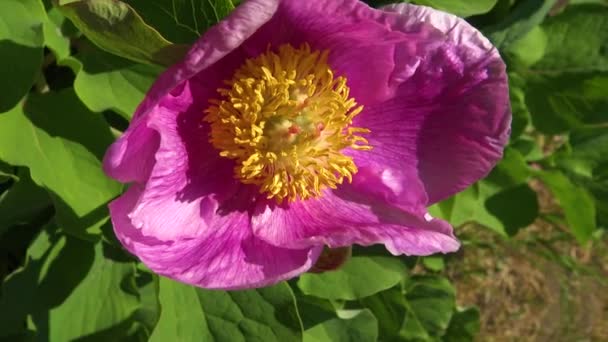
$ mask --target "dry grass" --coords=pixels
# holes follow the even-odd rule
[[[562,229],[539,219],[531,226],[523,230],[513,239],[505,240],[483,228],[470,225],[461,228],[458,235],[475,237],[475,244],[466,246],[447,263],[446,273],[456,286],[458,303],[462,306],[477,305],[481,312],[481,330],[478,341],[608,341],[608,238],[582,248]],[[550,196],[539,184],[533,184],[539,194],[542,213],[552,212],[555,208]]]

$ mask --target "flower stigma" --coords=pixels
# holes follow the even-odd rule
[[[236,71],[232,79],[225,82],[228,87],[217,90],[221,98],[211,100],[204,119],[211,126],[210,141],[220,152],[220,156],[235,160],[235,177],[245,184],[255,184],[269,199],[274,198],[277,202],[303,200],[320,196],[325,188],[334,189],[346,179],[352,183],[352,177],[358,170],[352,158],[342,153],[342,149],[368,150],[372,148],[362,134],[369,133],[369,129],[351,126],[353,118],[364,109],[350,96],[345,77],[335,77],[327,62],[328,51],[312,51],[307,43],[297,48],[285,43],[275,52],[269,50],[257,57],[249,59]]]

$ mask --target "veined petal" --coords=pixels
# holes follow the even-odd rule
[[[413,255],[427,255],[440,252],[453,252],[459,248],[459,243],[454,237],[451,226],[447,222],[424,215],[413,214],[371,199],[363,194],[355,194],[353,188],[342,191],[326,191],[323,197],[279,206],[269,202],[258,204],[252,218],[253,230],[258,237],[274,245],[298,248],[319,245],[327,245],[331,247],[340,247],[355,244],[366,246],[376,244],[384,244],[390,252],[396,255],[402,254]]]
[[[322,246],[302,249],[289,249],[272,246],[254,236],[251,231],[249,216],[246,212],[233,211],[222,216],[217,214],[210,222],[209,228],[199,232],[195,238],[177,238],[172,241],[161,241],[152,236],[144,235],[142,230],[135,227],[129,217],[143,191],[140,185],[133,185],[125,194],[110,204],[110,211],[116,235],[123,245],[153,271],[173,279],[211,289],[238,289],[267,286],[296,276],[308,270],[314,263],[322,251]],[[160,212],[156,215],[165,215]]]

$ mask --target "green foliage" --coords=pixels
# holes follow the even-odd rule
[[[46,20],[46,15],[40,0],[8,0],[0,2],[0,55],[5,63],[10,63],[7,67],[3,67],[0,79],[0,113],[8,110],[15,106],[27,93],[34,83],[42,65],[43,55],[43,24]]]
[[[366,297],[385,289],[389,288],[400,282],[404,275],[404,267],[402,263],[396,259],[385,257],[356,257],[351,258],[351,259],[337,271],[318,274],[305,274],[300,277],[298,284],[303,293],[317,297],[328,299],[339,299],[352,300]]]
[[[481,328],[479,309],[457,307],[455,288],[445,276],[459,255],[412,258],[391,256],[381,247],[355,247],[355,255],[337,271],[302,275],[299,279],[262,289],[226,292],[202,290],[154,274],[120,248],[108,217],[107,203],[123,192],[123,186],[108,178],[101,169],[101,160],[107,147],[124,129],[156,77],[168,66],[180,60],[194,41],[233,10],[238,0],[1,0],[0,13],[0,145],[0,340],[78,341],[302,341],[313,342],[348,341],[474,341]],[[423,4],[462,16],[487,35],[507,62],[513,118],[511,140],[502,160],[488,176],[462,192],[429,208],[432,214],[451,222],[465,249],[476,240],[460,234],[461,225],[473,225],[509,240],[539,220],[569,233],[579,244],[588,244],[608,229],[608,7],[603,1],[511,0],[368,0],[373,7],[400,2]]]
[[[341,318],[333,318],[315,326],[305,331],[303,341],[306,342],[324,342],[328,341],[343,342],[357,341],[362,342],[372,342],[377,340],[378,327],[378,323],[376,318],[370,310],[363,310],[344,311],[342,315],[347,317]]]
[[[67,17],[93,42],[101,48],[109,52],[138,62],[168,66],[178,61],[184,53],[187,47],[173,44],[160,35],[154,28],[146,24],[138,13],[130,6],[120,1],[114,0],[89,0],[68,3],[59,7],[62,13]]]
[[[97,112],[108,110],[113,110],[129,120],[137,106],[143,99],[147,91],[156,77],[160,74],[161,69],[154,66],[135,63],[96,49],[91,49],[82,52],[66,63],[74,69],[76,76],[74,83],[74,88],[81,101],[91,110]]]
[[[457,0],[415,0],[414,3],[421,5],[429,6],[435,8],[463,17],[487,13],[495,6],[498,0],[481,0],[477,1]]]
[[[284,283],[271,287],[254,290],[230,292],[204,290],[178,283],[161,277],[159,297],[162,312],[158,323],[151,336],[150,341],[165,341],[177,338],[181,341],[205,341],[209,340],[228,341],[248,340],[271,341],[291,341],[301,339],[302,329],[296,306],[295,298],[289,286]]]

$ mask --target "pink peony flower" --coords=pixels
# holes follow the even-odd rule
[[[232,14],[198,39],[183,61],[160,76],[135,114],[127,132],[111,146],[104,160],[104,170],[112,177],[132,186],[109,206],[116,235],[125,247],[155,272],[180,281],[207,288],[235,289],[264,286],[297,276],[311,268],[324,247],[382,244],[393,254],[424,255],[456,251],[460,246],[447,222],[429,216],[426,207],[461,190],[486,175],[500,158],[509,134],[510,114],[505,67],[496,49],[480,33],[460,18],[425,7],[403,4],[374,9],[357,0],[248,0],[236,8]]]

